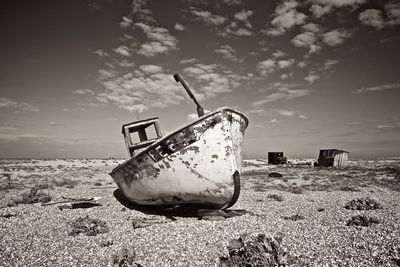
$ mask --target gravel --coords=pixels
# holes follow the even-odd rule
[[[290,266],[399,266],[400,258],[400,194],[385,185],[394,179],[390,175],[379,180],[379,184],[370,183],[356,191],[341,191],[338,181],[331,182],[327,191],[314,190],[307,185],[321,179],[321,173],[330,178],[329,171],[344,183],[350,182],[352,176],[363,175],[367,172],[363,168],[346,170],[320,169],[278,166],[273,169],[289,178],[289,182],[273,179],[267,175],[272,170],[261,171],[252,176],[243,175],[242,182],[243,186],[239,200],[232,210],[246,210],[240,216],[216,218],[178,217],[170,218],[165,216],[146,214],[136,210],[125,209],[112,195],[116,188],[106,174],[114,162],[106,160],[107,168],[100,164],[83,164],[81,160],[79,164],[88,167],[84,169],[85,176],[79,176],[79,172],[69,166],[74,163],[62,164],[66,166],[64,170],[56,165],[58,174],[80,182],[74,188],[56,187],[47,189],[53,201],[62,200],[62,195],[74,198],[91,197],[102,197],[98,202],[103,205],[86,209],[69,209],[61,210],[55,205],[43,206],[39,203],[25,204],[9,207],[5,205],[22,194],[26,189],[10,189],[0,194],[0,266],[112,266],[120,264],[120,260],[128,262],[133,266],[215,266],[221,257],[228,255],[229,240],[243,236],[255,236],[262,234],[273,236],[282,236],[281,246],[285,249]],[[103,222],[109,231],[90,236],[83,234],[69,235],[71,222],[88,217]],[[381,209],[365,210],[348,210],[343,207],[353,199],[372,198],[382,205]],[[358,215],[376,219],[380,222],[364,227],[346,225],[351,218]],[[302,189],[302,193],[294,194],[290,191],[293,187],[290,178],[296,179],[296,186]],[[269,197],[272,193],[281,196],[283,201],[272,201]],[[302,220],[285,220],[294,215],[302,215]],[[51,182],[47,173],[37,180]],[[18,165],[18,161],[7,161],[7,169],[12,164]],[[379,173],[374,174],[368,166],[368,173],[381,177]],[[254,190],[257,184],[262,185],[262,190]],[[93,187],[94,182],[101,182],[102,186]],[[71,171],[76,174],[70,178]],[[376,168],[382,169],[383,163]],[[21,179],[15,175],[12,179]],[[301,179],[307,175],[307,180]]]

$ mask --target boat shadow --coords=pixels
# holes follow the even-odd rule
[[[142,205],[132,202],[125,197],[120,190],[121,189],[116,189],[113,193],[114,197],[127,209],[139,211],[145,214],[154,215],[158,215],[165,216],[171,219],[174,219],[174,217],[196,217],[200,219],[205,216],[218,216],[227,218],[239,216],[250,213],[249,211],[239,209],[235,210],[223,210],[219,209],[214,206],[202,204],[193,204],[171,205],[160,205],[154,206]]]

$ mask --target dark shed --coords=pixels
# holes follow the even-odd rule
[[[349,152],[343,150],[335,149],[322,149],[324,150],[320,150],[318,161],[318,166],[322,166],[327,167],[332,166],[339,167],[343,167],[347,165],[348,158],[349,156]]]
[[[287,163],[287,158],[283,156],[283,152],[268,152],[268,164],[272,164],[276,165],[279,164],[283,164]]]

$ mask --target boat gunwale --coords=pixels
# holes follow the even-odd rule
[[[148,146],[143,150],[133,157],[130,158],[125,161],[121,164],[116,167],[109,173],[110,175],[114,173],[120,168],[121,168],[128,162],[134,158],[136,158],[144,154],[158,145],[165,140],[176,134],[184,129],[189,127],[210,117],[218,113],[225,111],[230,111],[239,115],[243,118],[244,118],[246,124],[245,129],[248,127],[249,120],[248,119],[246,115],[245,116],[242,112],[226,107],[221,107],[211,112],[200,117],[194,121],[181,127],[180,127],[174,131],[159,139],[155,142]]]

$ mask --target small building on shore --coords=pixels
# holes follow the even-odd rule
[[[343,150],[335,149],[322,149],[319,154],[318,161],[318,166],[327,167],[333,166],[336,167],[343,167],[347,165],[349,154],[349,152]]]
[[[268,152],[268,164],[272,164],[276,165],[281,164],[286,164],[287,162],[287,158],[283,156],[283,152]]]

